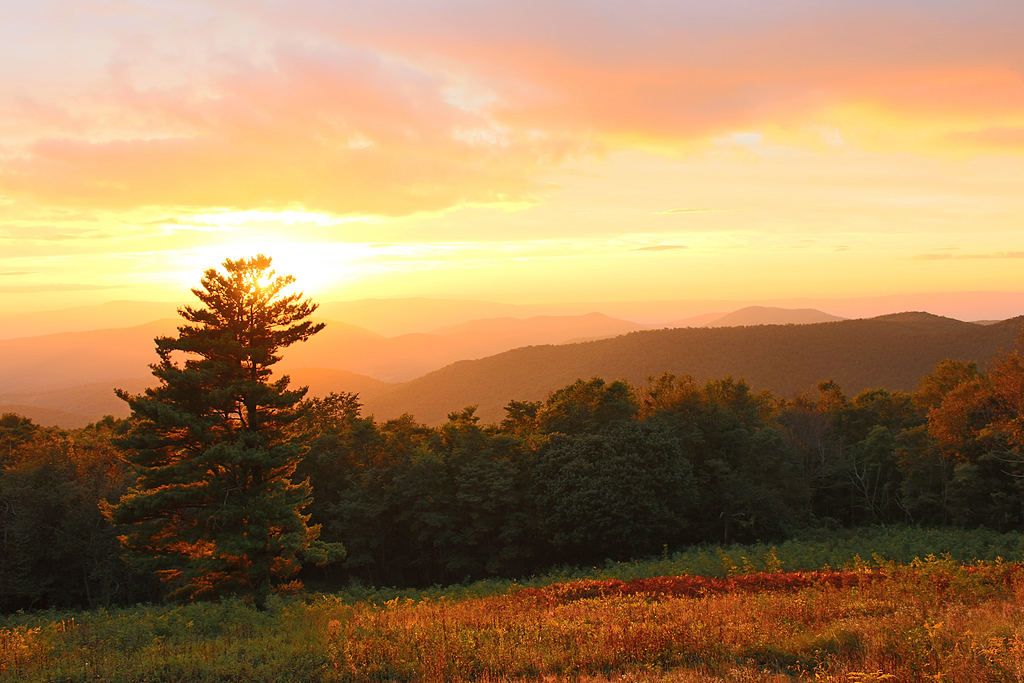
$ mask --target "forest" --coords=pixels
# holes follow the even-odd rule
[[[697,544],[780,542],[801,532],[893,524],[1003,531],[1019,529],[1024,518],[1024,355],[1019,347],[980,371],[975,363],[944,360],[911,392],[871,390],[847,397],[834,381],[822,381],[814,393],[786,400],[753,390],[740,378],[704,380],[664,374],[636,387],[624,381],[579,380],[551,393],[544,401],[510,401],[499,424],[483,424],[471,406],[452,412],[444,424],[428,428],[411,415],[380,423],[365,414],[355,393],[302,399],[296,419],[283,427],[288,442],[302,451],[292,479],[308,482],[308,525],[319,526],[321,542],[345,544],[345,559],[304,566],[300,579],[321,588],[355,585],[423,587],[493,577],[524,577],[560,567],[662,555]],[[109,418],[78,430],[45,429],[14,413],[0,419],[0,610],[123,605],[160,600],[168,591],[150,568],[123,559],[119,529],[101,509],[116,504],[138,481],[121,448],[131,422]]]

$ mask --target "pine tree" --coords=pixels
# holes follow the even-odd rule
[[[299,417],[298,405],[307,389],[289,390],[287,375],[272,381],[270,367],[280,360],[278,350],[310,337],[325,326],[307,319],[318,307],[300,294],[283,294],[295,278],[275,275],[269,258],[261,254],[250,259],[225,260],[222,271],[207,269],[198,288],[192,290],[204,306],[179,308],[179,314],[189,323],[178,327],[178,336],[155,338],[159,362],[150,366],[160,384],[138,396],[117,391],[132,409],[132,428],[120,442],[138,476],[137,484],[107,512],[110,519],[128,530],[121,540],[132,562],[155,571],[170,587],[169,599],[204,599],[234,592],[249,596],[263,608],[273,585],[295,575],[304,559],[320,563],[341,558],[341,545],[318,542],[320,526],[310,526],[302,509],[312,501],[309,481],[292,481],[303,447],[286,436],[287,426]]]

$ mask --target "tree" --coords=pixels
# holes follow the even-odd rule
[[[0,470],[11,467],[15,462],[15,451],[32,438],[40,431],[39,426],[34,424],[29,418],[13,413],[5,413],[0,416]]]
[[[129,477],[121,453],[111,445],[111,437],[121,425],[110,417],[79,430],[40,429],[17,447],[11,466],[0,467],[0,611],[28,608],[93,607],[151,599],[152,585],[118,559],[118,541],[113,528],[101,515],[96,503],[100,500],[115,500],[127,490]]]
[[[307,320],[317,306],[300,294],[283,294],[295,278],[275,275],[269,258],[261,254],[249,259],[225,260],[222,273],[212,268],[205,271],[200,288],[192,290],[204,307],[182,307],[178,313],[189,323],[178,328],[178,337],[159,337],[155,340],[159,362],[151,366],[159,385],[140,395],[117,394],[132,407],[131,430],[119,441],[138,477],[136,486],[106,511],[114,523],[131,526],[121,539],[134,563],[153,569],[171,588],[169,599],[213,598],[226,593],[248,594],[262,609],[274,583],[293,577],[304,559],[322,563],[340,558],[341,545],[318,542],[319,526],[308,525],[309,481],[292,481],[303,448],[285,430],[300,415],[297,405],[307,389],[288,390],[288,376],[271,380],[271,367],[280,360],[279,350],[310,337],[325,326]]]
[[[550,394],[544,405],[537,409],[536,418],[539,429],[542,433],[560,433],[570,435],[598,432],[616,423],[632,419],[639,410],[631,387],[627,382],[620,380],[608,383],[597,376],[587,381],[581,379]],[[514,410],[521,408],[524,412],[532,410],[532,406],[519,404]]]
[[[534,470],[534,495],[536,508],[544,513],[540,521],[541,533],[549,540],[556,558],[572,563],[590,563],[607,559],[627,559],[656,553],[667,545],[676,547],[683,538],[689,512],[695,504],[693,472],[683,445],[665,425],[652,421],[644,422],[624,421],[598,434],[554,435],[548,445],[539,452]]]

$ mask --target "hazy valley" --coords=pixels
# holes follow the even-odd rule
[[[408,412],[424,423],[437,424],[450,412],[474,404],[485,421],[498,421],[508,400],[541,400],[551,391],[580,378],[626,379],[635,385],[666,371],[702,379],[731,375],[782,397],[794,397],[830,377],[852,394],[869,387],[908,390],[942,358],[984,361],[1014,344],[1020,320],[982,325],[921,313],[850,320],[815,309],[752,305],[728,312],[715,311],[653,323],[654,306],[635,305],[638,322],[597,312],[574,312],[569,306],[529,307],[478,301],[399,299],[324,303],[316,313],[328,326],[306,343],[290,348],[277,368],[316,397],[333,392],[358,392],[366,413],[384,421]],[[153,337],[174,334],[181,318],[167,317],[146,321],[147,316],[174,314],[173,304],[114,301],[103,306],[4,316],[0,345],[0,411],[21,413],[40,423],[68,428],[83,426],[105,415],[128,416],[127,406],[114,395],[114,387],[137,393],[150,384],[148,364],[155,360]],[[669,317],[687,307],[664,305],[658,316]],[[612,311],[618,304],[594,304]],[[45,330],[50,334],[15,336]]]

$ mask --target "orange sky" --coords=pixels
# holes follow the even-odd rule
[[[333,2],[41,1],[6,8],[0,31],[0,255],[0,312],[52,308],[120,299],[184,301],[203,268],[263,250],[319,300],[412,296],[489,299],[513,303],[604,300],[829,298],[927,292],[1024,291],[1024,6],[1020,1],[748,1],[536,2]]]

